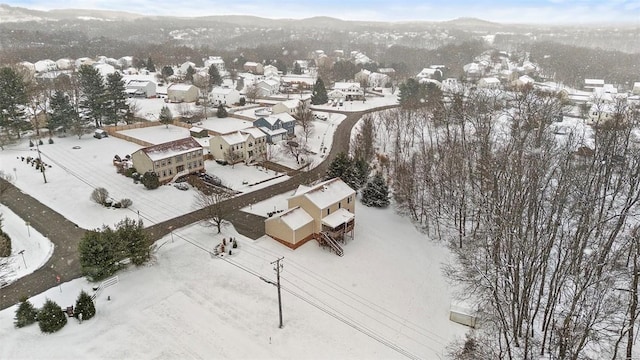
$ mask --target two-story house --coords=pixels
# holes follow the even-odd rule
[[[256,128],[247,128],[232,133],[214,136],[210,141],[210,151],[214,159],[227,161],[232,164],[243,161],[247,163],[264,160],[266,154],[267,136],[261,131]]]
[[[230,106],[239,102],[241,97],[239,91],[233,88],[226,86],[219,86],[213,88],[209,94],[209,102],[215,106],[224,105]]]
[[[294,136],[295,125],[296,121],[289,113],[281,113],[263,117],[261,117],[254,121],[254,126],[262,131],[267,137],[267,141],[270,143],[278,142],[288,137]]]
[[[346,235],[350,233],[352,239],[355,222],[355,191],[339,178],[334,178],[311,187],[299,186],[293,196],[288,199],[288,210],[282,213],[276,214],[265,220],[265,230],[267,235],[292,248],[296,248],[312,239],[318,239],[321,243],[326,240],[331,241],[340,240],[344,241]]]
[[[359,83],[347,82],[336,82],[333,87],[333,91],[336,94],[341,94],[343,100],[349,101],[354,100],[360,100],[364,99],[364,93]],[[332,98],[331,94],[328,94],[329,97]],[[334,98],[337,96],[333,96]]]
[[[139,174],[143,174],[150,171],[158,175],[160,183],[166,183],[172,181],[174,177],[181,175],[194,174],[204,171],[203,147],[191,137],[186,138],[147,147],[138,150],[132,154],[133,165]]]

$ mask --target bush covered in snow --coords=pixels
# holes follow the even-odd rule
[[[81,291],[76,301],[75,308],[75,316],[82,320],[89,320],[95,315],[96,311],[94,303],[90,295],[88,295],[85,291]]]
[[[126,208],[130,207],[133,203],[133,201],[131,199],[127,198],[123,198],[120,202],[122,208]]]
[[[101,187],[99,188],[94,189],[91,195],[91,200],[95,201],[95,202],[104,206],[106,206],[109,194],[107,189]]]

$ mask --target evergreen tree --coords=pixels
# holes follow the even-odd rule
[[[23,76],[17,71],[9,67],[4,67],[0,69],[0,127],[12,132],[16,138],[20,138],[20,131],[25,129],[30,124],[25,121],[25,107],[29,102],[26,85]]]
[[[15,327],[20,328],[24,327],[33,323],[36,322],[37,318],[38,311],[25,297],[21,302],[17,310],[15,315],[14,322]]]
[[[311,102],[313,105],[317,105],[324,104],[328,102],[328,98],[325,86],[321,78],[318,78],[314,86],[311,98]]]
[[[78,72],[80,85],[80,89],[82,96],[80,102],[80,107],[83,111],[83,116],[90,120],[94,121],[96,127],[100,127],[103,115],[104,115],[105,95],[105,87],[103,78],[97,69],[89,65],[82,65]]]
[[[339,152],[329,165],[327,172],[327,179],[338,177],[342,178],[349,170],[352,166],[352,161],[350,157],[344,152]]]
[[[219,71],[215,65],[211,65],[209,68],[208,72],[209,76],[209,84],[211,87],[216,86],[218,86],[222,84],[222,78],[220,75]]]
[[[170,66],[164,66],[161,71],[161,74],[164,80],[166,81],[168,77],[169,77],[175,74],[172,67]]]
[[[142,221],[137,222],[129,218],[126,218],[119,222],[116,227],[116,235],[124,248],[124,255],[122,258],[128,257],[134,265],[142,265],[150,259],[150,238],[144,229]]]
[[[170,110],[167,106],[163,106],[163,107],[160,112],[159,118],[159,122],[165,125],[168,129],[168,125],[172,123],[173,118],[172,114]]]
[[[193,67],[189,66],[186,71],[185,80],[189,81],[193,81],[193,75],[195,74],[195,70]]]
[[[122,247],[119,243],[114,231],[106,226],[101,230],[87,231],[84,235],[79,244],[80,262],[83,274],[93,281],[101,280],[111,275],[118,270],[118,266],[117,262],[122,255]]]
[[[78,297],[76,301],[74,312],[75,316],[82,319],[83,321],[91,319],[96,313],[95,305],[90,295],[83,290],[82,290]]]
[[[48,298],[40,311],[39,310],[38,317],[39,326],[42,332],[47,333],[52,333],[57,331],[63,328],[67,324],[67,319],[65,314],[62,309],[58,304]]]
[[[153,172],[149,171],[145,173],[144,173],[141,179],[141,183],[148,189],[155,189],[159,187],[159,180],[158,175]]]
[[[376,173],[371,181],[367,183],[365,187],[362,191],[362,203],[367,206],[380,207],[387,207],[389,204],[389,194],[388,187],[385,180],[380,173]]]
[[[217,117],[219,118],[223,118],[228,116],[227,110],[225,108],[222,104],[218,106],[217,111]]]
[[[64,132],[70,129],[72,124],[78,115],[70,101],[69,97],[63,92],[58,90],[51,96],[49,109],[50,109],[48,125],[50,131],[60,128]]]
[[[302,69],[299,63],[297,62],[294,63],[293,74],[299,75],[302,74]]]
[[[147,60],[146,65],[147,70],[151,72],[155,72],[156,70],[155,65],[152,60],[150,56]]]
[[[127,96],[124,82],[120,73],[116,72],[107,76],[104,107],[105,121],[109,124],[116,124],[123,119],[128,109],[127,100]]]
[[[282,73],[282,75],[286,75],[288,70],[287,67],[286,63],[280,60],[275,60],[274,67],[275,65],[278,70],[278,71]]]
[[[350,169],[347,183],[355,190],[361,189],[367,182],[369,175],[369,165],[367,161],[361,158],[359,158],[352,161],[352,165]]]

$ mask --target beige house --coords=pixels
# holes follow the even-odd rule
[[[214,159],[226,161],[233,164],[243,161],[246,163],[263,160],[266,154],[267,136],[261,131],[254,127],[252,127],[228,134],[214,136],[210,141],[210,151]]]
[[[262,64],[254,62],[246,62],[243,66],[244,71],[254,74],[257,74],[262,75],[264,72],[264,68]]]
[[[265,228],[266,234],[289,247],[296,248],[311,239],[317,239],[320,244],[329,247],[337,253],[342,256],[342,249],[337,241],[345,242],[345,237],[349,232],[352,238],[355,222],[355,191],[339,178],[333,178],[312,187],[300,186],[292,197],[288,199],[288,210],[282,213],[276,214],[265,220]]]
[[[279,102],[272,106],[272,113],[277,114],[286,113],[292,116],[295,116],[297,111],[301,104],[301,101],[298,99],[288,100]]]
[[[199,92],[198,88],[196,86],[187,84],[171,84],[167,89],[167,97],[169,101],[173,103],[188,102],[194,102],[198,100]]]
[[[149,171],[156,173],[158,175],[160,183],[166,183],[171,181],[177,176],[204,172],[204,167],[203,148],[194,138],[189,137],[182,139],[155,145],[140,149],[132,154],[133,165],[136,169],[138,173],[143,174]]]

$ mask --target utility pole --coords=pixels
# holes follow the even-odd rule
[[[282,306],[281,297],[280,274],[283,266],[281,262],[284,258],[283,256],[275,261],[270,263],[275,266],[274,267],[277,276],[277,280],[275,283],[263,277],[260,277],[262,280],[277,287],[278,293],[279,316],[279,328],[283,328],[283,323]]]

